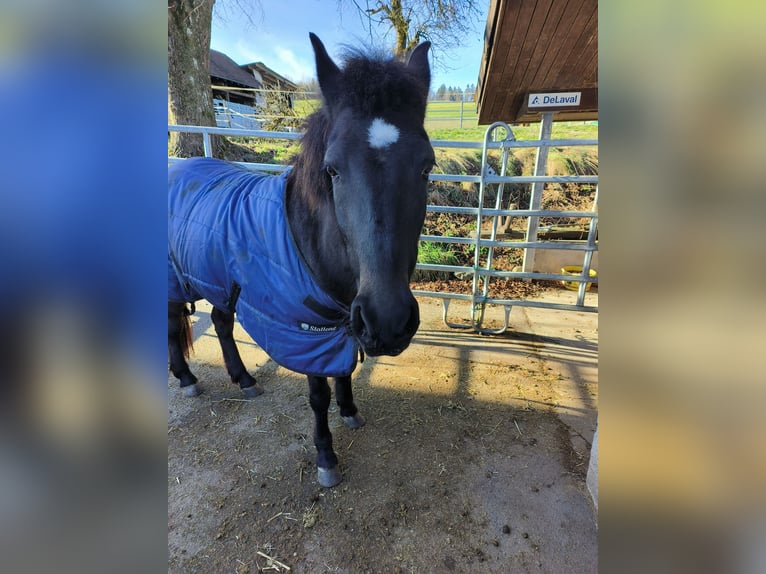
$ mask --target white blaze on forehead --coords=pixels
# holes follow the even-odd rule
[[[399,137],[399,129],[380,118],[375,118],[372,122],[368,130],[368,142],[371,147],[377,149],[382,149],[396,142]]]

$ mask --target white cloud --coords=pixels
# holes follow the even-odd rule
[[[275,46],[273,50],[277,58],[278,63],[273,66],[266,62],[264,62],[267,66],[272,67],[275,71],[293,81],[298,82],[312,78],[315,74],[313,61],[306,61],[305,59],[296,57],[293,51],[283,47]]]
[[[239,39],[236,44],[236,53],[229,55],[240,65],[264,60],[264,55],[262,52],[252,49],[252,42],[249,42],[243,39]]]
[[[241,38],[237,40],[235,48],[228,55],[239,64],[244,64],[254,62],[261,62],[279,74],[295,82],[309,80],[315,76],[313,53],[309,47],[307,51],[310,58],[296,55],[294,51],[288,48],[277,45],[265,34],[260,36],[258,45],[254,45],[251,40]]]

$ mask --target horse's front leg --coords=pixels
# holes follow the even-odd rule
[[[244,396],[251,398],[261,394],[265,391],[248,372],[241,358],[233,336],[234,314],[225,312],[214,307],[211,312],[211,319],[218,337],[227,371],[232,381],[239,385]]]
[[[197,379],[190,371],[186,358],[189,352],[191,337],[191,325],[189,321],[185,303],[168,301],[168,335],[169,367],[174,376],[179,379],[181,388],[185,396],[192,397],[198,395],[200,391],[197,385]]]
[[[332,445],[332,437],[328,423],[328,411],[331,399],[331,392],[326,377],[320,377],[308,376],[310,404],[315,416],[314,435],[314,441],[317,452],[317,474],[319,484],[324,487],[332,487],[341,482],[342,476],[338,468],[338,460]]]
[[[351,376],[339,377],[335,379],[335,388],[336,400],[340,410],[340,414],[343,421],[349,428],[357,429],[364,425],[366,421],[359,412],[353,400],[353,396],[351,384]]]

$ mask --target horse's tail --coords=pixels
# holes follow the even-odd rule
[[[192,350],[193,352],[193,334],[191,316],[195,311],[193,302],[191,308],[187,305],[184,305],[180,318],[181,326],[179,337],[179,339],[184,357],[188,359]]]

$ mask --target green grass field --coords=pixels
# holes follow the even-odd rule
[[[431,140],[460,141],[483,141],[488,126],[479,126],[474,123],[474,127],[441,127],[429,123],[428,117],[426,123],[426,129]],[[552,130],[552,139],[598,139],[598,125],[591,122],[573,121],[571,122],[554,122]],[[539,138],[540,123],[534,123],[526,125],[510,125],[516,140],[535,140]]]
[[[461,102],[437,101],[430,101],[427,108],[425,126],[430,138],[436,140],[461,141],[483,141],[487,126],[478,126],[478,116],[475,102],[462,102],[463,117],[461,122]],[[597,122],[576,122],[554,122],[552,133],[553,139],[598,139],[598,127]],[[530,140],[539,138],[539,123],[511,126],[517,140]],[[306,116],[317,109],[320,104],[319,100],[297,100],[294,105],[297,113],[302,116]]]

